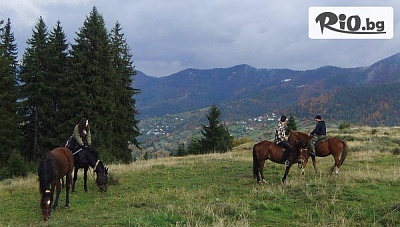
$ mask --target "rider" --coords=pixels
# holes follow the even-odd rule
[[[89,123],[88,119],[84,118],[82,118],[79,122],[74,128],[73,134],[72,135],[72,139],[71,143],[69,147],[71,147],[73,151],[75,151],[83,147],[91,148],[90,147],[92,142],[91,139],[91,135]]]
[[[311,155],[315,156],[315,148],[316,142],[325,138],[326,136],[326,127],[325,122],[321,120],[321,116],[320,115],[316,115],[315,119],[317,122],[315,129],[309,134],[313,136],[310,141],[310,146],[311,150],[310,151]]]
[[[290,144],[287,141],[288,137],[286,135],[286,129],[287,117],[284,115],[282,115],[280,119],[280,121],[275,131],[275,138],[274,142],[283,148],[284,148],[284,159],[283,159],[286,166],[290,165],[289,164],[289,160],[288,160],[290,152],[292,152],[292,148]]]

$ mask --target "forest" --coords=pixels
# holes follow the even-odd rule
[[[107,30],[102,16],[94,6],[71,43],[71,37],[67,38],[63,30],[62,24],[59,20],[52,29],[48,28],[43,18],[39,18],[33,30],[32,35],[27,41],[27,47],[23,52],[22,59],[18,61],[18,49],[12,28],[12,23],[10,19],[1,21],[0,28],[0,115],[0,175],[2,179],[13,176],[26,175],[29,170],[36,168],[36,162],[48,151],[58,146],[71,136],[74,128],[81,118],[86,118],[90,120],[95,147],[103,159],[112,162],[118,162],[129,163],[132,158],[128,145],[140,146],[136,138],[139,134],[135,95],[141,93],[139,89],[132,88],[132,78],[136,73],[133,64],[131,51],[125,39],[121,24],[116,22],[113,29]]]

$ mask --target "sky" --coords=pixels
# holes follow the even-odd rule
[[[69,43],[73,43],[77,33],[94,6],[103,17],[108,30],[112,29],[116,22],[120,23],[131,51],[134,68],[147,75],[156,77],[167,76],[188,68],[205,69],[226,68],[241,64],[247,64],[256,68],[305,70],[314,69],[328,65],[347,68],[368,66],[380,60],[400,52],[400,0],[394,0],[242,0],[76,0],[0,0],[0,20],[10,18],[20,57],[25,52],[27,40],[32,37],[32,31],[39,18],[43,17],[48,29],[52,31],[57,21],[60,21]],[[393,8],[394,14],[393,30],[394,29],[393,39],[310,39],[308,35],[308,9],[316,6],[388,6]]]

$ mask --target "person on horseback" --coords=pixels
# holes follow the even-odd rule
[[[68,142],[67,147],[71,149],[72,151],[76,151],[83,147],[90,148],[92,143],[91,136],[90,128],[88,119],[84,118],[82,118],[79,122],[74,128],[73,134]]]
[[[323,122],[320,115],[316,115],[315,119],[317,122],[317,123],[313,131],[309,132],[311,133],[309,134],[313,136],[310,141],[310,146],[311,150],[310,151],[311,155],[315,156],[315,146],[317,142],[323,139],[325,139],[326,135],[326,126],[324,120]]]
[[[274,141],[277,145],[281,146],[284,150],[284,159],[283,159],[286,166],[290,165],[289,164],[289,159],[288,161],[289,155],[292,151],[292,147],[291,146],[288,142],[287,140],[288,138],[286,135],[286,127],[287,117],[284,115],[282,115],[280,119],[280,121],[276,129],[275,130],[275,137]]]

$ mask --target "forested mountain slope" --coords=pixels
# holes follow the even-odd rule
[[[133,87],[141,89],[141,94],[136,96],[138,109],[141,113],[139,118],[143,119],[188,111],[193,111],[210,106],[214,103],[221,109],[226,119],[235,120],[251,117],[256,117],[272,112],[292,114],[299,118],[309,118],[317,113],[322,114],[327,118],[371,125],[396,125],[400,120],[400,88],[400,54],[396,54],[366,67],[350,68],[342,68],[330,66],[325,66],[311,70],[299,71],[287,69],[259,69],[246,65],[240,65],[229,68],[220,68],[203,70],[199,69],[187,69],[171,75],[159,78],[147,76],[140,72],[134,78]]]

